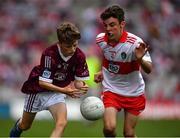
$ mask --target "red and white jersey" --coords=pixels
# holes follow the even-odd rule
[[[103,59],[102,68],[103,78],[104,78],[102,83],[104,92],[109,91],[122,95],[127,96],[138,96],[144,93],[145,85],[142,75],[140,71],[140,66],[136,59],[135,54],[135,48],[138,47],[140,42],[143,42],[143,40],[135,35],[124,31],[119,41],[119,43],[113,46],[109,44],[108,43],[108,39],[105,33],[100,33],[96,38],[96,42],[101,49],[102,49],[103,55]],[[145,60],[151,62],[151,58],[148,52],[144,55],[143,60]]]

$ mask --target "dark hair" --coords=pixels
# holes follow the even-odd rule
[[[73,24],[69,22],[65,22],[61,24],[57,29],[57,36],[60,43],[62,43],[62,42],[67,44],[71,44],[75,42],[75,41],[80,39],[81,37],[80,33],[77,27]]]
[[[106,9],[104,11],[100,16],[103,21],[111,17],[117,18],[119,21],[119,22],[124,21],[124,10],[123,9],[118,6],[120,5],[114,5],[110,7],[109,7]]]

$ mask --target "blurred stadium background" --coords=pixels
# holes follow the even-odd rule
[[[87,59],[91,74],[91,78],[88,82],[91,87],[87,96],[92,95],[98,96],[101,90],[101,86],[94,83],[92,74],[98,71],[100,62],[98,58],[100,54],[96,48],[95,39],[96,35],[103,30],[99,17],[100,12],[108,5],[119,4],[123,7],[126,13],[126,19],[127,23],[126,28],[129,32],[136,34],[144,39],[150,46],[150,51],[154,66],[153,73],[149,75],[143,74],[146,82],[146,95],[148,100],[146,109],[141,116],[137,129],[138,136],[144,136],[149,137],[153,136],[166,137],[180,137],[180,66],[179,62],[180,56],[180,8],[180,0],[89,0],[13,0],[0,0],[0,137],[8,137],[9,130],[17,119],[22,115],[23,99],[24,95],[20,91],[22,84],[27,78],[30,71],[34,65],[38,64],[42,50],[52,43],[56,41],[56,26],[61,22],[65,21],[70,21],[76,24],[80,29],[82,36],[80,46],[87,55]],[[68,118],[70,121],[65,132],[65,136],[88,137],[102,136],[102,120],[91,122],[84,121],[79,110],[79,106],[81,99],[77,100],[67,99],[68,107]],[[36,119],[31,130],[23,134],[23,136],[33,137],[42,136],[48,137],[53,127],[53,122],[48,113],[40,113]],[[118,136],[122,136],[122,120],[123,116],[120,112],[119,117]]]

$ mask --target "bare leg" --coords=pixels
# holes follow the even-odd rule
[[[138,116],[136,116],[126,111],[125,112],[124,127],[124,137],[136,137],[135,131],[135,127],[137,123],[138,119]]]
[[[23,114],[22,118],[18,120],[11,130],[10,133],[10,137],[20,137],[22,132],[24,131],[22,130],[26,130],[30,128],[35,117],[36,113],[28,113],[24,111]]]
[[[116,128],[117,114],[118,111],[114,108],[112,107],[107,108],[105,109],[104,118],[104,127],[103,132],[105,137],[116,137]]]
[[[23,115],[19,122],[19,128],[23,130],[31,129],[30,128],[34,119],[36,115],[36,113],[30,113],[25,111],[24,110]]]
[[[65,127],[67,123],[67,111],[65,103],[59,103],[54,105],[53,105],[49,107],[49,111],[50,111],[54,119],[55,123],[55,127],[53,131],[52,132],[51,137],[61,137],[63,134]]]

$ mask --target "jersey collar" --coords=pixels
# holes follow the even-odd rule
[[[128,33],[125,31],[124,30],[119,40],[120,43],[125,43],[127,38]]]
[[[66,62],[73,56],[71,56],[65,57],[62,53],[60,47],[58,45],[57,43],[57,45],[60,57]]]

